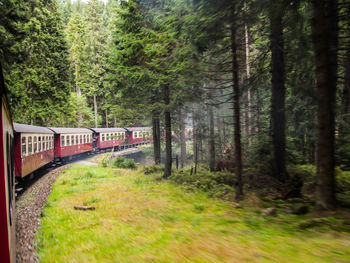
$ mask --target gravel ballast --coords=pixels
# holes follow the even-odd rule
[[[69,167],[69,165],[65,165],[55,169],[43,176],[26,189],[26,191],[20,195],[16,201],[16,262],[20,263],[23,262],[39,262],[38,256],[35,250],[36,233],[40,225],[40,215],[46,203],[48,195],[49,195],[52,189],[52,185],[55,181],[56,178],[61,172]]]

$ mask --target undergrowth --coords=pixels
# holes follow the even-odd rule
[[[208,193],[226,182],[231,182],[231,178],[224,173],[217,177],[201,168],[197,171],[196,180],[191,179],[188,170],[175,171],[171,180],[158,180],[162,175],[162,166],[157,166],[142,170],[73,166],[57,178],[42,215],[37,248],[41,262],[175,262],[350,262],[349,229],[344,216],[338,213],[311,215],[294,215],[278,213],[274,216],[261,216],[262,202],[248,195],[245,200],[250,202],[250,206],[243,204],[241,208],[235,207],[232,203],[209,197]],[[91,205],[95,207],[95,211],[82,211],[74,210],[74,205]],[[189,191],[185,184],[193,186],[193,191]],[[80,191],[66,192],[72,188]],[[220,191],[234,191],[230,188]]]

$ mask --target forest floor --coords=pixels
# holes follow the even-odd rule
[[[311,219],[306,215],[286,215],[280,214],[266,218],[258,213],[259,207],[236,208],[232,203],[212,198],[203,192],[189,192],[183,187],[168,181],[158,180],[156,175],[145,175],[141,169],[135,170],[118,169],[109,167],[74,165],[57,178],[42,215],[36,248],[41,262],[350,262],[350,233],[346,231],[330,229],[322,226],[304,229],[299,226]],[[73,210],[76,205],[94,206],[96,210],[90,211]]]

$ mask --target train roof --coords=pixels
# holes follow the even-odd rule
[[[151,130],[151,127],[128,127],[126,128],[128,131],[132,131],[147,130]]]
[[[20,133],[38,133],[53,134],[54,132],[49,129],[45,127],[36,126],[24,124],[16,123],[13,124],[15,132]]]
[[[124,132],[127,130],[123,128],[119,128],[115,127],[116,128],[91,128],[89,129],[95,132],[95,133],[114,132]]]
[[[67,134],[84,133],[91,133],[93,132],[89,129],[85,128],[71,128],[55,127],[51,127],[48,129],[51,129],[54,133],[59,134]]]

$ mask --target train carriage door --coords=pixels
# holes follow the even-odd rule
[[[92,136],[92,148],[95,150],[97,148],[98,134],[99,133],[93,133]]]
[[[7,173],[8,179],[7,177],[8,185],[8,197],[9,217],[9,222],[11,226],[13,223],[13,209],[14,187],[14,173],[13,175],[14,170],[14,166],[13,153],[14,153],[13,148],[13,136],[11,136],[8,131],[6,134],[6,145],[7,165]]]

